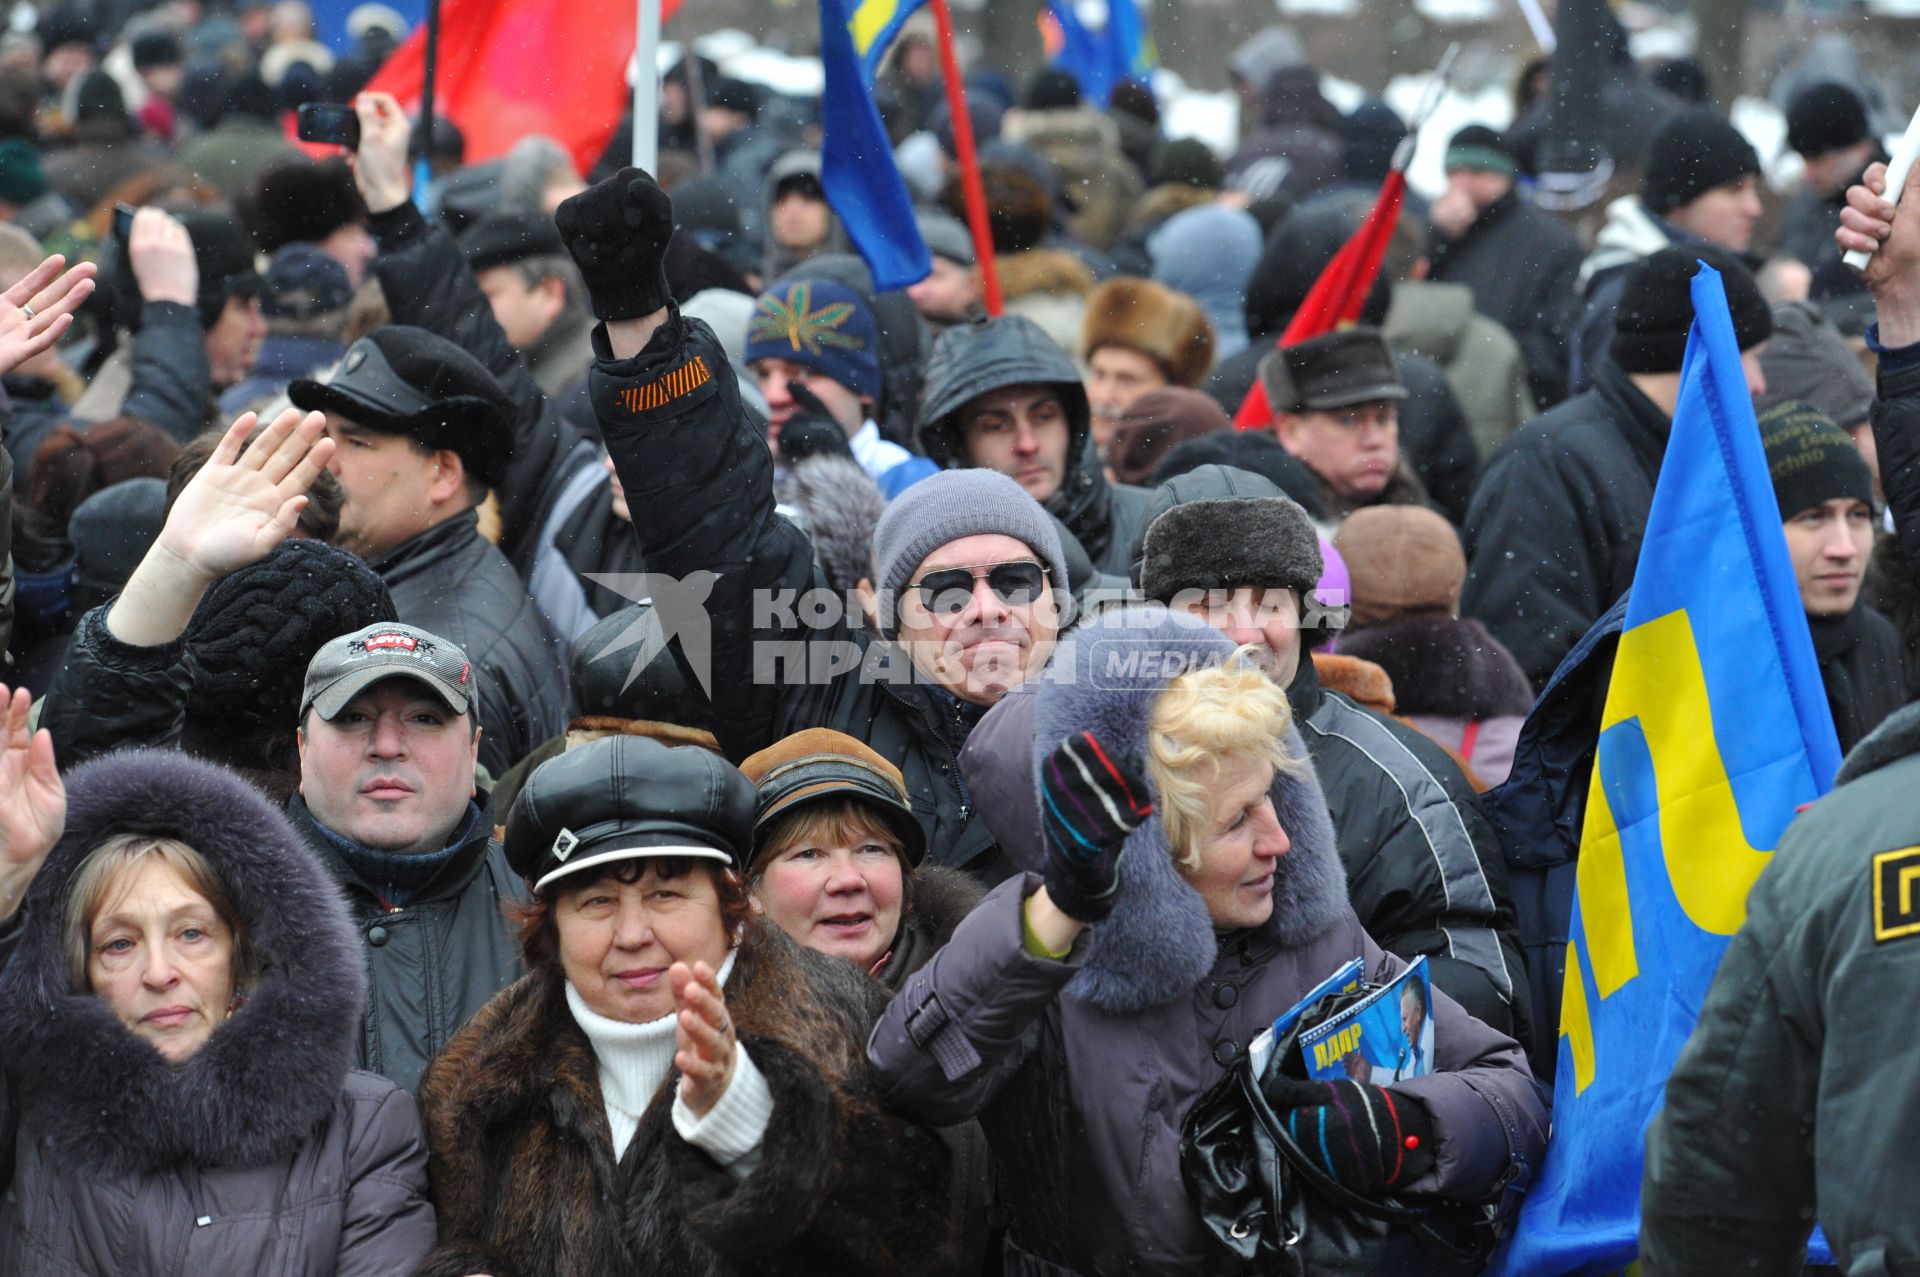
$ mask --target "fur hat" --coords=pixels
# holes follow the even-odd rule
[[[1088,297],[1078,356],[1085,362],[1102,346],[1117,346],[1151,357],[1172,384],[1195,388],[1204,381],[1213,364],[1214,332],[1201,307],[1191,298],[1150,280],[1126,277],[1104,283]]]
[[[1318,585],[1324,569],[1319,537],[1305,511],[1298,504],[1282,496],[1202,500],[1173,506],[1151,523],[1144,538],[1141,586],[1148,598],[1165,603],[1184,590],[1228,590],[1243,586],[1287,588],[1303,598]]]
[[[284,245],[296,242],[319,243],[341,228],[366,219],[368,213],[345,162],[336,159],[319,162],[297,158],[272,166],[262,172],[238,203],[238,210],[260,251],[271,254]]]

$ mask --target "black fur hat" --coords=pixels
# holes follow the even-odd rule
[[[301,242],[318,243],[343,227],[366,219],[368,213],[346,164],[338,159],[319,162],[298,158],[265,169],[238,203],[238,210],[259,249],[269,255],[287,243]]]
[[[1289,588],[1303,596],[1317,585],[1324,567],[1317,534],[1304,509],[1284,496],[1193,501],[1172,507],[1149,525],[1144,544],[1141,585],[1148,598],[1165,602],[1183,590],[1231,589],[1243,586]]]

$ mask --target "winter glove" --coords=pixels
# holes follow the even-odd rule
[[[1041,780],[1046,857],[1042,875],[1050,898],[1063,913],[1083,923],[1098,923],[1110,914],[1118,888],[1120,856],[1127,836],[1154,812],[1147,787],[1127,761],[1106,750],[1090,732],[1082,732],[1061,743],[1044,761]]]
[[[1277,1074],[1263,1081],[1263,1088],[1298,1146],[1339,1184],[1366,1197],[1377,1197],[1416,1180],[1434,1166],[1434,1121],[1423,1103],[1404,1094],[1350,1079],[1331,1082],[1308,1082]]]
[[[648,173],[631,166],[560,203],[554,220],[586,284],[594,314],[602,320],[632,319],[650,314],[666,306],[671,298],[663,259],[675,226],[671,200]]]
[[[823,455],[834,455],[854,460],[851,445],[845,430],[814,393],[801,382],[788,382],[788,392],[797,405],[796,412],[782,425],[778,438],[778,448],[781,462],[789,467],[806,458]]]

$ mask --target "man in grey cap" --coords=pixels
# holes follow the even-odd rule
[[[335,639],[320,648],[307,668],[297,737],[301,779],[287,812],[345,890],[366,948],[370,988],[354,1065],[381,1073],[411,1092],[432,1055],[491,997],[523,973],[518,944],[502,907],[524,899],[524,887],[494,839],[491,802],[474,785],[482,733],[474,713],[481,693],[478,672],[458,645],[422,629],[384,622]]]
[[[645,173],[628,168],[562,205],[556,217],[604,324],[594,335],[599,358],[588,383],[593,405],[629,501],[659,611],[681,656],[713,699],[715,735],[729,758],[740,760],[803,728],[828,727],[859,739],[899,766],[928,843],[928,861],[997,880],[1007,869],[959,774],[957,752],[988,706],[1043,667],[1060,626],[1059,601],[1069,584],[1058,532],[1042,506],[1010,477],[984,469],[949,470],[914,483],[892,501],[875,531],[872,628],[828,588],[805,535],[774,512],[771,454],[740,406],[736,379],[712,374],[726,362],[712,331],[676,311],[661,264],[673,223],[671,200]],[[662,603],[698,587],[705,595],[685,623]]]
[[[1285,449],[1311,469],[1320,481],[1324,503],[1336,523],[1355,508],[1379,504],[1426,504],[1426,492],[1400,457],[1397,406],[1409,396],[1392,351],[1378,329],[1354,327],[1291,345],[1267,356],[1259,370],[1274,412],[1276,437]]]
[[[968,321],[981,303],[981,291],[975,247],[967,228],[955,218],[936,211],[920,211],[915,218],[931,255],[932,269],[926,278],[906,289],[920,313],[936,331]]]

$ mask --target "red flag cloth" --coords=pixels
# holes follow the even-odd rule
[[[435,112],[451,119],[463,133],[468,164],[500,157],[525,135],[543,134],[566,146],[583,175],[597,162],[632,99],[625,75],[637,41],[636,0],[442,0]],[[425,27],[422,23],[394,53],[367,86],[370,90],[390,92],[410,111],[418,110],[423,78]],[[680,0],[661,0],[663,25],[677,11]]]
[[[1375,204],[1360,227],[1324,269],[1277,342],[1276,348],[1285,347],[1357,322],[1380,269],[1404,199],[1406,180],[1404,170],[1394,169],[1387,174]],[[1241,430],[1270,428],[1274,420],[1263,382],[1257,378],[1234,416],[1234,425]]]

